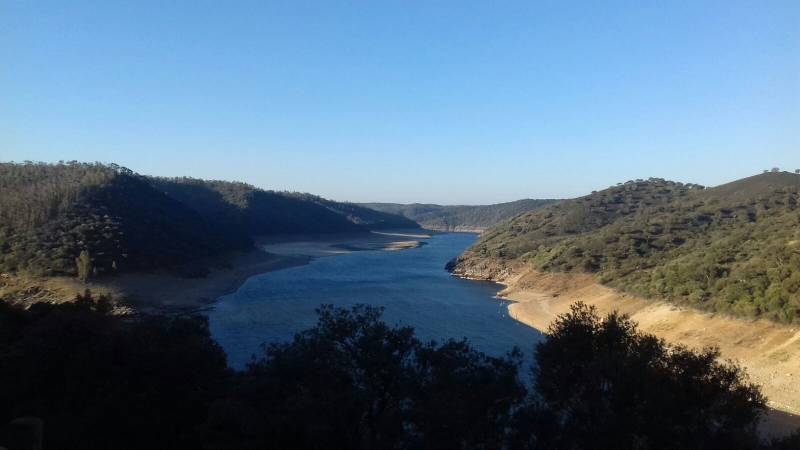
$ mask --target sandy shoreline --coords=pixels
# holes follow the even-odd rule
[[[401,230],[397,231],[374,231],[370,233],[323,235],[313,235],[303,234],[271,236],[257,240],[257,246],[268,253],[276,255],[289,256],[324,257],[356,251],[373,250],[394,251],[419,247],[424,244],[423,240],[431,237],[431,233],[418,230]]]
[[[124,275],[102,284],[113,293],[114,297],[122,299],[124,303],[139,311],[154,312],[186,311],[203,309],[220,297],[236,291],[248,278],[259,274],[305,264],[311,260],[307,257],[295,257],[270,254],[258,249],[226,255],[214,261],[209,274],[203,277],[195,278],[180,277],[172,274],[152,273],[137,273]]]
[[[315,258],[365,250],[395,251],[419,247],[431,234],[420,230],[380,231],[379,232],[317,235],[301,234],[274,236],[256,239],[256,245],[253,249],[230,253],[202,261],[210,273],[201,277],[188,277],[178,275],[179,270],[145,273],[131,273],[102,279],[84,284],[71,277],[34,277],[3,274],[0,280],[0,297],[15,303],[29,304],[39,301],[55,303],[73,300],[77,294],[89,289],[95,294],[110,294],[118,305],[116,311],[122,314],[136,312],[160,313],[197,311],[207,308],[220,297],[236,291],[248,278],[264,273],[306,264]]]
[[[717,346],[724,358],[734,360],[743,367],[753,382],[757,383],[768,398],[771,411],[765,419],[762,429],[768,435],[784,434],[800,428],[800,329],[781,325],[766,320],[748,321],[681,308],[667,303],[640,299],[601,285],[589,274],[542,273],[531,270],[518,270],[513,272],[509,271],[499,276],[498,283],[504,286],[497,296],[514,302],[509,305],[509,313],[514,319],[545,332],[555,317],[568,311],[571,304],[579,300],[596,307],[601,316],[615,310],[627,314],[638,323],[641,330],[655,335],[671,343],[681,344],[697,349],[709,346]],[[486,279],[479,276],[472,276],[477,279]]]

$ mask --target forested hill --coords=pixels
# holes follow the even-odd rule
[[[498,204],[473,206],[467,205],[451,205],[447,206],[432,204],[365,203],[361,205],[383,212],[402,215],[418,223],[424,228],[443,231],[482,231],[522,213],[535,209],[554,202],[556,200],[542,199],[525,199],[516,201]]]
[[[750,317],[764,317],[787,323],[800,322],[800,210],[797,205],[800,175],[783,172],[762,174],[710,189],[658,179],[631,181],[583,197],[554,204],[519,216],[489,231],[450,267],[458,272],[491,261],[507,267],[510,262],[528,264],[541,271],[583,271],[595,273],[602,283],[646,297],[661,298],[703,309]]]
[[[418,224],[402,216],[376,211],[350,203],[336,202],[309,194],[290,192],[266,191],[241,182],[211,181],[185,178],[151,178],[152,183],[157,189],[178,200],[207,217],[230,226],[239,227],[244,234],[259,235],[278,233],[317,233],[362,231],[368,229],[407,228],[419,228]]]
[[[249,244],[247,237],[228,233],[220,226],[206,219],[198,212],[154,189],[146,179],[122,168],[93,164],[0,164],[0,270],[10,272],[23,270],[41,275],[76,274],[76,259],[83,250],[87,250],[92,260],[92,269],[100,274],[111,271],[162,267],[211,255],[228,248],[240,248]]]
[[[66,164],[0,163],[0,272],[27,272],[38,275],[77,275],[77,259],[84,250],[89,254],[91,275],[122,271],[164,268],[218,254],[228,250],[247,248],[252,245],[251,236],[275,233],[314,233],[357,232],[377,228],[417,225],[404,218],[303,194],[264,191],[245,184],[184,179],[171,180],[147,178],[115,165],[92,164],[72,162]]]

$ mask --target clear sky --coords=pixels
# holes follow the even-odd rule
[[[530,198],[578,196],[624,180],[654,176],[711,186],[773,167],[800,168],[800,1],[459,1],[153,1],[0,1],[0,160],[71,160],[115,162],[145,174],[243,180],[265,188],[307,191],[338,200],[457,203],[488,203]]]

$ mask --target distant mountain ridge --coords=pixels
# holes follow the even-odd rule
[[[428,204],[362,203],[363,206],[387,213],[401,215],[416,222],[424,228],[439,231],[462,231],[481,232],[517,215],[557,201],[549,199],[523,199],[517,201],[488,205],[446,205]]]
[[[644,297],[659,298],[707,310],[749,317],[763,317],[786,323],[800,322],[800,210],[798,206],[800,175],[782,172],[761,174],[712,188],[657,179],[631,181],[575,199],[562,201],[518,216],[488,231],[469,249],[449,266],[453,272],[491,279],[513,266],[560,272],[579,271],[594,273],[600,282]]]
[[[250,248],[254,236],[278,233],[312,233],[365,232],[371,229],[418,227],[416,223],[403,217],[379,212],[353,204],[336,202],[308,194],[266,191],[243,183],[179,178],[171,179],[146,177],[119,166],[71,162],[66,164],[0,163],[0,272],[27,272],[37,275],[73,275],[77,274],[76,259],[84,249],[90,255],[92,275],[122,271],[159,269],[189,262],[232,250]]]

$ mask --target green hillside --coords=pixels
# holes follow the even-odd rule
[[[543,206],[554,202],[556,200],[536,199],[524,199],[516,201],[491,205],[480,205],[476,206],[464,205],[451,205],[447,206],[432,204],[420,204],[366,203],[361,205],[383,212],[401,215],[418,223],[424,228],[447,231],[455,231],[468,230],[479,231],[487,229],[517,215]]]
[[[218,181],[209,181],[187,178],[153,179],[153,184],[157,189],[215,221],[235,229],[246,235],[261,235],[277,233],[312,233],[365,231],[363,227],[352,222],[342,215],[318,204],[302,194],[282,193],[261,190],[245,183]]]
[[[661,298],[703,309],[750,317],[764,317],[787,323],[800,321],[800,211],[797,206],[800,175],[785,173],[762,174],[710,189],[657,179],[629,182],[583,197],[558,203],[517,217],[489,231],[458,260],[457,264],[467,265],[488,259],[523,262],[543,271],[585,271],[596,273],[599,281],[617,288],[647,297]]]
[[[85,249],[91,260],[90,276],[120,271],[164,268],[252,245],[251,236],[285,233],[310,233],[363,232],[371,229],[417,227],[416,223],[403,217],[379,212],[352,204],[335,202],[307,194],[265,191],[243,183],[199,180],[187,178],[166,179],[143,177],[119,166],[71,162],[66,164],[0,163],[0,272],[22,271],[38,275],[77,275],[77,258]]]
[[[0,164],[0,271],[26,271],[37,275],[76,274],[76,258],[83,249],[91,255],[93,270],[100,273],[118,270],[159,268],[215,254],[225,249],[249,246],[249,238],[228,233],[218,225],[206,220],[196,211],[154,189],[146,179],[122,168],[97,164],[70,163],[57,165],[39,164]]]
[[[266,191],[244,183],[211,180],[184,178],[153,178],[152,183],[158,189],[214,220],[240,228],[242,232],[251,235],[261,235],[279,233],[324,233],[365,231],[371,229],[400,228],[418,228],[416,223],[402,216],[384,213],[349,203],[336,202],[309,194],[290,192]]]
[[[355,224],[372,230],[389,229],[401,229],[418,228],[421,226],[416,222],[401,215],[372,209],[355,203],[333,201],[309,194],[303,194],[291,193],[296,197],[323,207],[344,217],[349,221]]]

